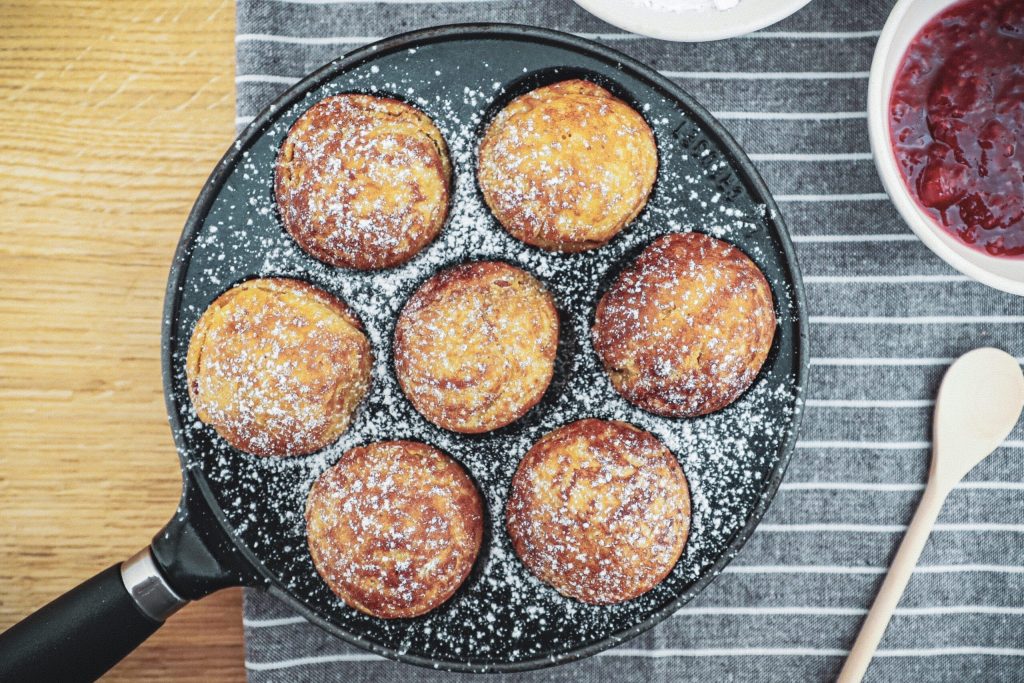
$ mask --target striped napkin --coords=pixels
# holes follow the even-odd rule
[[[892,0],[817,0],[784,22],[751,36],[710,44],[672,44],[626,34],[596,19],[567,0],[429,0],[373,2],[362,0],[237,0],[237,122],[240,128],[290,83],[329,60],[378,37],[448,22],[498,21],[531,24],[577,33],[622,50],[676,80],[725,123],[762,172],[789,223],[804,276],[810,312],[812,368],[803,436],[776,501],[746,547],[721,577],[679,614],[626,645],[583,662],[513,677],[516,681],[792,681],[833,680],[869,606],[921,492],[928,468],[930,411],[939,380],[952,359],[976,346],[993,345],[1024,356],[1024,300],[989,289],[957,274],[920,244],[885,197],[871,160],[865,117],[866,83],[874,45]],[[1024,428],[1018,427],[1004,446],[975,470],[951,495],[869,674],[874,681],[1024,681]],[[249,590],[245,600],[246,664],[250,681],[434,681],[453,676],[375,658],[325,634],[264,593]]]

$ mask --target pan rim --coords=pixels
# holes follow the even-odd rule
[[[685,90],[640,61],[601,44],[565,32],[519,24],[483,22],[447,24],[403,33],[355,49],[308,74],[275,98],[237,136],[205,182],[185,222],[169,272],[163,312],[161,358],[165,403],[186,486],[194,485],[225,536],[264,583],[249,587],[262,587],[319,628],[353,645],[395,661],[440,670],[469,673],[518,673],[580,660],[621,644],[658,625],[708,586],[748,541],[776,495],[792,457],[803,420],[802,404],[809,372],[809,335],[804,287],[788,228],[770,191],[752,162],[724,126]],[[738,530],[715,563],[694,584],[638,624],[595,641],[558,654],[502,663],[440,660],[402,652],[376,644],[317,615],[304,602],[293,596],[237,537],[204,477],[190,472],[186,446],[181,435],[183,428],[175,401],[172,334],[176,326],[191,250],[213,202],[245,151],[257,141],[264,127],[313,89],[372,58],[434,42],[503,37],[566,48],[615,65],[619,69],[650,84],[684,106],[719,145],[748,188],[751,198],[767,207],[792,291],[798,333],[794,345],[794,384],[797,406],[788,432],[779,449],[779,462],[745,525]]]

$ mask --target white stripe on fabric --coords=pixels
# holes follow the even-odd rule
[[[941,366],[950,365],[955,359],[951,357],[947,358],[936,357],[930,358],[905,358],[873,357],[821,357],[819,358],[811,358],[810,364],[824,366],[851,366],[855,367],[866,366],[878,366],[882,367],[899,366]]]
[[[828,162],[851,161],[870,161],[874,158],[871,153],[749,153],[748,156],[752,161],[771,162]]]
[[[755,532],[770,533],[777,532],[786,533],[848,532],[863,533],[897,533],[906,529],[908,525],[878,525],[831,523],[790,524],[759,523]]]
[[[903,616],[924,616],[954,614],[1019,615],[1024,614],[1024,607],[1008,606],[964,605],[950,606],[916,607],[897,608],[894,613]]]
[[[1024,655],[1024,649],[1014,648],[989,647],[953,646],[948,647],[901,649],[881,649],[876,651],[875,657],[926,657],[958,655],[1007,656],[1019,657]]]
[[[760,616],[779,615],[821,615],[838,616],[861,615],[868,611],[864,608],[824,607],[797,606],[785,607],[691,607],[685,606],[676,611],[673,616],[697,616],[740,615]]]
[[[865,31],[828,32],[820,31],[810,31],[806,32],[794,31],[762,31],[746,34],[739,37],[748,39],[767,38],[792,39],[834,39],[838,40],[857,39],[876,38],[881,35],[881,31],[869,30]]]
[[[799,491],[840,490],[874,492],[892,492],[919,491],[924,489],[926,485],[922,483],[851,482],[783,482],[780,486],[780,490]],[[1024,482],[992,481],[979,481],[977,482],[961,482],[955,486],[953,490],[1024,490]]]
[[[700,648],[688,649],[666,648],[647,650],[632,648],[618,648],[601,652],[597,656],[612,657],[658,658],[679,657],[715,657],[772,656],[824,656],[828,657],[843,656],[849,653],[845,650],[794,647],[782,648],[773,648],[762,647],[758,648]]]
[[[848,654],[848,650],[792,647],[788,648],[763,648],[705,648],[685,649],[667,648],[647,650],[631,648],[618,648],[601,652],[596,656],[605,657],[646,658],[693,657],[735,657],[758,656],[807,657],[842,657]],[[1011,656],[1024,656],[1024,649],[989,647],[958,646],[932,648],[876,650],[875,657],[911,657],[965,655]],[[358,661],[390,661],[376,655],[335,654],[290,659],[271,662],[257,662],[245,661],[245,668],[251,671],[269,671],[315,664]]]
[[[866,112],[761,112],[736,111],[716,111],[711,114],[720,119],[763,120],[803,120],[822,121],[833,120],[866,119]]]
[[[810,243],[814,242],[829,243],[858,242],[915,242],[919,240],[918,236],[911,234],[900,233],[898,234],[862,234],[840,235],[792,235],[791,240],[795,243]]]
[[[876,357],[841,357],[837,358],[811,358],[810,365],[833,366],[943,366],[952,364],[956,359],[951,357],[947,358],[898,358]],[[1016,360],[1020,363],[1024,363],[1024,357],[1017,357]]]
[[[845,490],[852,491],[918,491],[924,489],[925,483],[886,483],[864,482],[784,482],[779,486],[780,490],[793,491]]]
[[[933,531],[950,532],[1002,532],[1019,533],[1024,532],[1024,524],[996,523],[937,523],[932,527]]]
[[[962,481],[953,488],[958,489],[976,489],[999,490],[1024,490],[1024,482],[996,481],[990,481],[964,482]]]
[[[295,617],[288,617],[272,619],[251,619],[243,618],[243,625],[252,628],[263,628],[274,627],[298,624],[308,623],[307,619],[297,616]]]
[[[868,79],[869,71],[813,71],[775,72],[707,71],[687,71],[663,70],[659,72],[668,78],[685,79],[740,80],[839,80]]]
[[[1016,565],[967,564],[955,564],[951,565],[920,565],[914,569],[914,573],[942,574],[949,573],[974,572],[1003,573],[1017,574],[1018,573],[1024,573],[1024,566]]]
[[[802,278],[807,282],[853,284],[860,283],[892,283],[896,284],[911,283],[933,283],[968,282],[972,279],[962,275],[935,275],[912,274],[908,275],[806,275]]]
[[[914,408],[929,407],[934,405],[934,400],[917,399],[899,400],[842,399],[806,399],[805,405],[815,407],[858,408]]]
[[[391,661],[379,656],[369,653],[364,654],[356,653],[341,653],[337,654],[313,656],[266,662],[259,662],[245,661],[245,669],[252,671],[268,671],[326,663],[353,662],[386,662]]]
[[[268,74],[243,74],[235,76],[235,83],[253,83],[260,82],[290,84],[298,83],[299,77]]]
[[[717,648],[683,649],[667,648],[651,650],[618,648],[599,653],[599,656],[660,658],[675,657],[732,656],[846,656],[849,651],[836,649],[798,648]],[[908,649],[880,649],[875,652],[875,657],[918,657],[960,655],[1024,656],[1024,649],[991,647],[958,646]]]
[[[945,324],[1019,324],[1024,323],[1024,316],[1001,315],[985,316],[893,316],[889,317],[881,316],[808,316],[810,324],[859,324],[864,325],[873,324],[904,325]],[[809,278],[805,277],[805,281]]]
[[[775,200],[780,203],[789,202],[808,202],[812,203],[823,202],[839,202],[848,201],[852,202],[871,201],[888,201],[888,195],[884,193],[859,193],[855,194],[778,194],[774,195]]]
[[[851,441],[809,440],[797,441],[796,447],[803,449],[856,449],[879,450],[913,450],[928,449],[932,444],[928,441]],[[1024,441],[1016,440],[1006,440],[999,446],[1003,448],[1024,448]]]
[[[795,445],[799,449],[853,449],[876,450],[917,450],[930,448],[931,443],[927,441],[858,441],[826,440],[801,440]]]
[[[799,31],[760,31],[739,36],[735,39],[776,39],[799,40],[847,40],[873,38],[880,36],[880,31],[860,31],[838,32],[809,31],[805,32]],[[575,35],[592,40],[650,40],[643,36],[630,33],[589,33],[575,32]]]
[[[853,616],[866,614],[869,609],[860,607],[792,606],[739,607],[725,606],[716,607],[684,607],[675,612],[673,616],[715,616],[724,615],[774,616],[781,615],[804,616]],[[1024,614],[1024,607],[1012,606],[966,605],[943,605],[939,606],[895,608],[894,614],[900,616],[928,616],[958,614],[1014,615]]]
[[[680,650],[676,649],[646,650],[619,648],[602,652],[596,656],[615,657],[729,656],[844,656],[848,653],[844,650],[827,650],[807,648],[748,648]],[[375,655],[341,654],[331,654],[265,662],[245,661],[245,668],[250,671],[268,671],[320,664],[357,661],[382,662],[391,661]]]
[[[381,40],[381,37],[371,36],[292,36],[276,34],[256,33],[249,33],[245,34],[237,34],[235,38],[236,44],[246,42],[264,42],[284,44],[329,45],[352,44],[364,44]]]
[[[866,533],[895,533],[902,532],[907,529],[907,525],[884,525],[841,523],[776,524],[772,523],[760,523],[755,532],[800,533],[835,532]],[[1024,533],[1024,524],[988,523],[937,523],[932,528],[932,532],[1001,532]]]
[[[839,575],[886,574],[889,567],[816,565],[729,565],[722,572],[730,574],[816,574]],[[970,564],[952,564],[948,565],[919,565],[914,569],[914,573],[931,574],[985,573],[1024,574],[1024,566],[1012,565]]]

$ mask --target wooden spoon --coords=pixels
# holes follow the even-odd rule
[[[838,683],[857,683],[862,679],[914,569],[948,493],[977,464],[997,448],[1013,429],[1024,407],[1024,376],[1016,360],[1005,352],[992,348],[982,348],[964,354],[947,371],[940,386],[934,412],[932,458],[928,482],[916,512],[887,575],[838,678]]]

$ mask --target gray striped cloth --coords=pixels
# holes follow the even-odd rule
[[[980,345],[993,345],[1024,356],[1024,301],[965,280],[918,242],[886,199],[870,158],[865,116],[866,84],[874,44],[893,0],[817,0],[784,22],[751,36],[710,44],[674,44],[627,35],[585,13],[569,0],[480,0],[395,2],[237,0],[237,114],[240,127],[290,83],[329,60],[378,37],[451,22],[496,21],[532,24],[587,35],[629,54],[673,77],[723,120],[760,169],[789,223],[804,275],[811,314],[812,373],[803,437],[779,494],[760,527],[725,573],[679,614],[626,645],[582,662],[507,678],[522,681],[820,681],[835,678],[919,497],[927,473],[931,400],[950,359]],[[1024,681],[1024,428],[1018,426],[1008,442],[952,493],[867,678],[874,681]],[[265,593],[249,591],[245,599],[246,665],[250,681],[431,681],[457,677],[371,657],[311,626]]]

